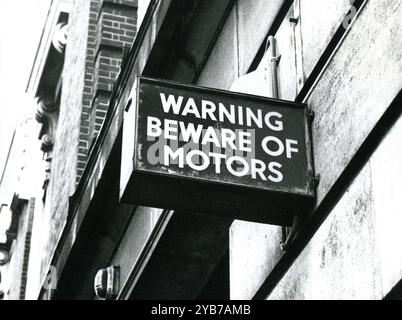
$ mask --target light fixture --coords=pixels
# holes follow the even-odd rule
[[[119,280],[120,270],[119,266],[111,266],[105,269],[100,269],[97,273],[95,277],[94,284],[94,289],[97,297],[107,300],[112,300],[116,298],[119,292]]]

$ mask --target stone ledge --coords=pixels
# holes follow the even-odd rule
[[[100,52],[104,50],[111,51],[109,52],[114,52],[120,55],[120,60],[122,57],[123,50],[124,46],[121,42],[114,40],[104,39],[101,41],[99,41],[95,49],[94,63],[98,60]]]

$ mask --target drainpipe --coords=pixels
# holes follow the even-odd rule
[[[269,60],[271,69],[272,89],[272,98],[279,99],[279,92],[278,69],[278,65],[280,61],[281,55],[277,55],[276,44],[276,40],[273,36],[269,36],[267,40],[266,49],[270,50],[269,51]],[[288,227],[282,227],[282,236],[281,247],[283,251],[286,251],[294,239],[297,231],[302,222],[302,218],[299,212],[296,212],[293,219],[292,226]]]
[[[272,35],[268,37],[266,45],[266,50],[269,49],[269,59],[271,75],[272,89],[272,98],[277,99],[279,98],[279,91],[278,70],[278,66],[281,56],[277,55],[276,44],[276,39]],[[282,237],[281,246],[284,251],[288,240],[288,236],[291,228],[286,227],[282,227]]]
[[[274,37],[270,35],[267,41],[267,45],[269,52],[269,56],[271,69],[272,89],[272,97],[278,100],[279,96],[278,73],[278,66],[281,56],[277,54],[276,45],[276,41]]]

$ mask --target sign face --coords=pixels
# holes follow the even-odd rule
[[[129,188],[136,192],[131,198],[148,205],[160,207],[164,205],[171,209],[210,213],[242,219],[286,225],[290,224],[295,211],[313,199],[314,193],[311,183],[311,154],[306,113],[307,105],[224,91],[190,86],[140,77],[138,83],[134,156],[134,168]],[[153,195],[140,195],[146,191]],[[277,211],[270,215],[271,209]]]

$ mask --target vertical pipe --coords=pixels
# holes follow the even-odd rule
[[[275,38],[271,35],[268,39],[269,48],[270,56],[269,54],[270,60],[271,69],[272,89],[272,97],[276,99],[279,98],[278,74],[278,68],[279,56],[277,56],[276,46],[276,42]]]
[[[267,47],[268,45],[270,63],[272,88],[272,98],[277,99],[279,98],[279,92],[278,69],[278,65],[280,58],[281,57],[277,55],[276,44],[276,40],[272,35],[268,37],[267,42]],[[281,245],[283,249],[285,248],[285,244],[286,244],[289,232],[289,228],[286,227],[282,227],[282,243]]]

